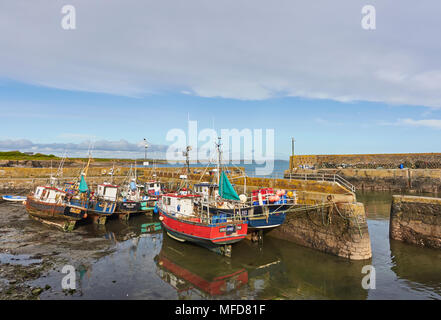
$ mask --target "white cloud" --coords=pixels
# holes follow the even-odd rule
[[[361,28],[361,8],[366,4],[364,0],[331,1],[327,0],[303,1],[282,0],[275,2],[260,0],[227,0],[219,2],[200,0],[177,1],[99,0],[70,0],[76,9],[77,30],[64,31],[61,27],[61,8],[65,2],[52,0],[2,1],[0,5],[0,77],[57,88],[136,96],[162,92],[183,92],[205,97],[219,97],[241,99],[265,99],[277,96],[298,96],[307,98],[330,99],[345,102],[356,100],[441,107],[441,43],[439,39],[441,1],[427,1],[416,5],[412,0],[393,1],[371,0],[377,11],[377,30],[367,31]]]
[[[393,122],[381,121],[377,124],[387,126],[398,126],[419,127],[425,127],[435,129],[441,129],[441,120],[439,119],[423,119],[417,120],[409,118],[401,118]]]
[[[399,119],[397,122],[398,125],[405,125],[417,127],[426,127],[436,129],[441,129],[441,120],[439,119],[432,119],[416,120],[408,118],[404,119]]]
[[[131,143],[122,139],[118,141],[99,140],[97,141],[84,141],[80,143],[35,143],[26,139],[20,139],[16,140],[10,139],[5,140],[0,140],[0,150],[5,151],[9,151],[13,150],[39,152],[48,154],[63,155],[65,151],[69,157],[81,156],[82,157],[86,156],[91,148],[93,156],[98,157],[116,157],[127,158],[144,157],[144,144],[142,141],[137,143]],[[159,158],[164,158],[168,146],[162,145],[150,145],[148,149],[148,157]]]

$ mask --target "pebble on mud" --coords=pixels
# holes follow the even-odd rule
[[[35,296],[39,296],[43,291],[43,289],[41,288],[36,288],[32,290],[32,294]]]

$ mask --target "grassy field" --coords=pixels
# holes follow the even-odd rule
[[[26,154],[18,151],[13,151],[1,152],[0,150],[0,160],[9,160],[13,161],[18,160],[33,160],[37,161],[46,160],[61,160],[61,158],[51,154],[48,155],[44,154],[38,153],[31,155]],[[135,159],[122,159],[100,158],[93,158],[92,161],[95,162],[127,162],[127,163],[135,161]],[[89,158],[67,158],[66,161],[78,161],[87,162]],[[157,163],[165,163],[167,160],[159,160],[155,159],[154,161]],[[136,159],[136,161],[143,162],[145,159]],[[146,160],[152,163],[153,161],[151,158]]]
[[[0,152],[0,160],[59,160],[60,158],[53,155],[52,154],[48,155],[38,153],[31,155],[26,154],[18,151],[9,151],[5,152]]]

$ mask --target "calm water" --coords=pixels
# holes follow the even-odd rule
[[[55,290],[42,294],[41,299],[59,298],[64,299],[441,299],[441,251],[420,248],[389,240],[388,234],[391,194],[369,192],[357,195],[359,200],[365,203],[369,219],[369,228],[373,250],[373,260],[365,262],[352,262],[270,237],[265,238],[263,248],[244,240],[233,247],[232,259],[222,257],[194,245],[178,243],[161,232],[154,234],[141,233],[141,224],[155,220],[147,217],[133,217],[127,224],[117,221],[110,221],[103,230],[93,226],[84,226],[92,236],[106,238],[114,252],[93,260],[72,262],[79,274],[78,291],[71,297]],[[365,291],[361,286],[363,265],[372,263],[376,269],[376,290]],[[60,272],[55,270],[45,279],[37,280],[36,284],[50,284],[54,289],[60,286]]]

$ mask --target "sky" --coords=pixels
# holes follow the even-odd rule
[[[143,1],[121,0],[33,0],[0,0],[0,150],[20,150],[77,156],[86,155],[92,145],[96,156],[113,157],[139,157],[144,155],[143,138],[149,140],[149,156],[162,157],[171,143],[166,136],[173,128],[187,130],[188,120],[197,121],[199,129],[274,129],[275,158],[287,160],[291,152],[291,137],[296,138],[295,154],[343,154],[368,153],[441,152],[441,44],[439,40],[441,27],[441,3],[435,0],[422,2],[382,0],[308,1],[279,0],[275,1],[247,0],[224,1],[184,0]],[[362,7],[368,3],[376,8],[376,30],[362,29]],[[75,8],[75,30],[62,29],[62,7],[68,3]]]

